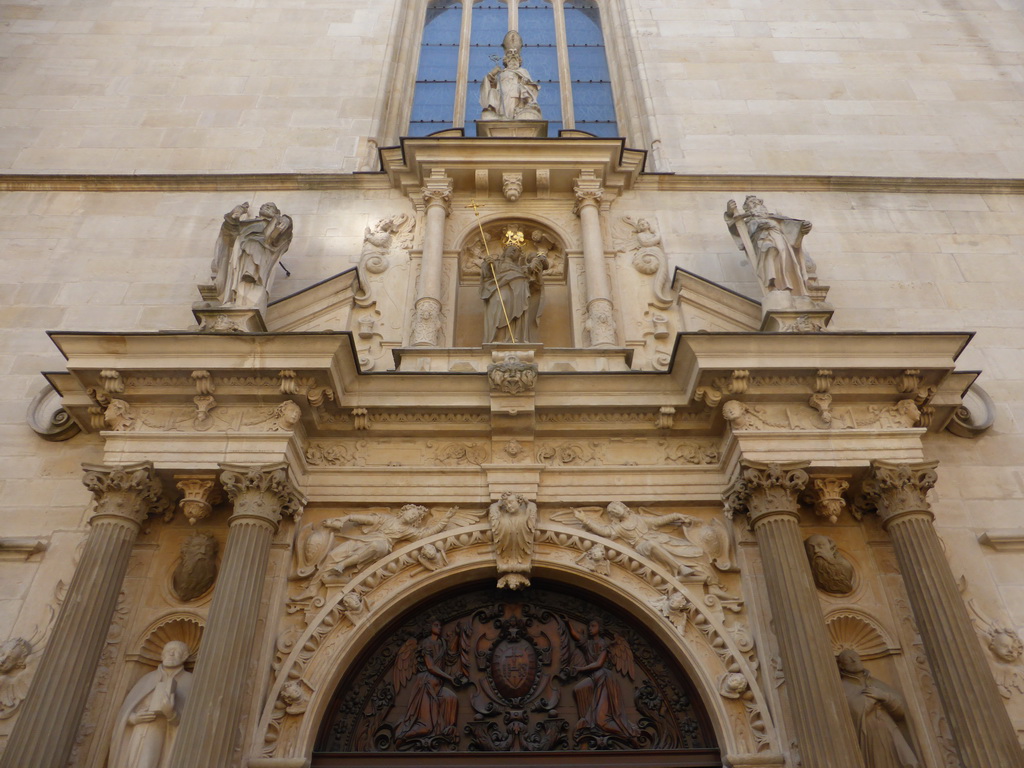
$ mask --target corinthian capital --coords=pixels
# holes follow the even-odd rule
[[[578,214],[584,206],[590,204],[595,205],[599,204],[604,194],[604,190],[599,179],[593,171],[584,171],[575,181],[574,190],[577,200],[574,212]]]
[[[737,512],[747,512],[754,523],[767,516],[782,514],[794,516],[799,512],[798,496],[808,483],[808,476],[804,469],[810,462],[780,463],[743,462],[736,478],[723,494],[723,499],[726,515],[731,518]]]
[[[450,213],[450,202],[453,191],[453,180],[445,175],[442,169],[434,169],[422,188],[421,193],[427,208],[437,204],[444,206],[446,213]]]
[[[290,482],[286,464],[263,466],[251,466],[222,464],[221,483],[234,506],[234,517],[253,517],[262,519],[276,526],[284,515],[295,517],[300,516],[305,500]]]
[[[864,481],[859,507],[876,510],[884,524],[888,525],[896,518],[915,513],[931,516],[931,506],[927,499],[927,492],[934,487],[937,480],[936,461],[913,464],[904,464],[882,461],[873,461],[869,475]]]
[[[141,525],[150,514],[163,514],[166,520],[173,516],[173,507],[164,494],[162,485],[156,476],[151,461],[116,467],[109,467],[101,465],[83,464],[84,471],[83,484],[93,493],[96,505],[92,520],[102,517],[118,518]]]

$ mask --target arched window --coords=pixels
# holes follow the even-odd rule
[[[517,29],[523,38],[523,63],[540,87],[539,104],[553,137],[563,128],[583,130],[605,138],[619,135],[598,4],[595,0],[430,0],[427,5],[408,136],[423,136],[443,129],[463,127],[467,136],[475,135],[475,122],[480,116],[479,94],[482,78],[502,56],[501,42],[509,29]]]

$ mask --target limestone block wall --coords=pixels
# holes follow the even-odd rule
[[[1024,24],[1016,4],[1005,0],[926,0],[909,8],[880,2],[835,3],[824,0],[707,3],[700,0],[602,0],[613,74],[621,90],[630,82],[638,95],[619,101],[620,123],[638,141],[645,135],[657,170],[699,173],[784,173],[1012,177],[1021,175],[1024,162],[1018,139],[1022,100]],[[355,171],[375,165],[374,142],[393,142],[397,136],[383,136],[389,113],[411,96],[414,67],[391,79],[400,50],[418,45],[403,21],[422,12],[422,0],[285,1],[209,0],[170,5],[144,0],[123,7],[115,2],[5,3],[0,49],[5,64],[0,89],[0,169],[14,172],[103,173]]]

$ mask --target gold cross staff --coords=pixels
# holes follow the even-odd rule
[[[484,233],[479,213],[479,206],[475,200],[465,207],[474,209],[475,215],[487,258],[495,283],[496,291],[512,344],[517,343],[514,336],[511,323],[501,293],[493,261],[490,254],[487,239]]]

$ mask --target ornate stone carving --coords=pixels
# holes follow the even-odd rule
[[[862,493],[854,509],[859,513],[871,509],[876,510],[884,522],[889,522],[896,518],[907,514],[922,513],[930,515],[930,504],[927,500],[927,493],[937,482],[936,461],[914,464],[901,464],[878,461],[872,461],[871,472],[862,485]]]
[[[480,120],[485,121],[542,120],[542,114],[537,101],[540,85],[533,81],[528,71],[522,67],[521,51],[523,42],[518,32],[512,30],[507,33],[502,43],[504,55],[500,66],[496,66],[484,76],[480,88],[480,102],[482,109]]]
[[[427,346],[437,346],[439,342],[441,333],[441,302],[428,296],[419,300],[416,305],[413,318],[410,343],[414,346],[418,345]]]
[[[107,427],[112,431],[129,431],[135,425],[136,417],[131,407],[125,400],[115,399],[108,400],[103,415],[103,419]]]
[[[389,257],[393,251],[398,252],[406,251],[412,247],[415,219],[405,214],[397,215],[377,221],[373,228],[365,227],[363,247],[357,268],[359,279],[359,289],[352,299],[358,307],[369,307],[376,303],[370,283],[370,275],[378,275],[386,271],[390,265]]]
[[[589,303],[587,310],[587,317],[584,323],[584,330],[589,334],[590,346],[614,346],[617,342],[616,328],[612,304],[608,299],[595,299]]]
[[[830,537],[818,533],[808,537],[804,543],[815,584],[821,590],[830,594],[843,595],[851,593],[854,588],[854,569],[852,563],[840,553],[836,544]]]
[[[61,441],[69,439],[79,433],[81,429],[72,419],[69,413],[63,408],[61,396],[48,382],[34,397],[28,409],[26,419],[31,429],[42,438],[52,441]]]
[[[587,570],[605,576],[610,576],[611,572],[611,565],[604,546],[598,543],[592,543],[586,550],[573,561]]]
[[[637,512],[621,502],[613,501],[603,511],[598,508],[573,508],[569,515],[559,514],[552,518],[561,522],[574,522],[586,530],[612,540],[624,542],[639,554],[664,567],[680,579],[691,579],[697,574],[698,562],[704,555],[703,547],[686,539],[677,538],[655,529],[669,525],[689,527],[699,522],[696,518],[683,514],[654,515],[641,508]]]
[[[819,516],[834,524],[838,519],[846,505],[843,495],[849,488],[849,482],[843,478],[835,477],[817,477],[812,479],[809,496],[814,506],[815,513]]]
[[[677,464],[708,465],[717,464],[720,459],[720,453],[717,445],[707,442],[686,441],[677,443],[665,441],[664,446],[666,461]]]
[[[443,171],[439,173],[433,173],[421,190],[421,197],[428,208],[434,205],[439,205],[444,208],[446,215],[450,212],[452,195],[454,187],[453,181],[449,178],[445,177]]]
[[[289,480],[286,465],[272,465],[267,467],[230,465],[224,464],[220,480],[234,506],[234,517],[243,516],[261,518],[276,526],[284,515],[295,517],[301,515],[304,499],[294,488]]]
[[[798,496],[807,484],[808,476],[803,469],[809,462],[798,462],[784,465],[776,463],[745,462],[741,467],[739,474],[723,495],[726,516],[731,519],[735,513],[746,511],[755,521],[764,515],[779,512],[794,515],[799,514]]]
[[[864,666],[857,652],[848,649],[841,652],[837,657],[843,688],[853,718],[866,768],[917,768],[922,764],[897,724],[904,720],[905,703],[900,695],[891,687],[873,677]]]
[[[172,574],[172,588],[176,596],[183,602],[189,602],[203,595],[212,587],[217,575],[217,556],[219,545],[216,539],[212,534],[204,532],[195,532],[183,541],[180,548],[180,559]]]
[[[786,292],[793,296],[806,296],[810,293],[807,263],[803,248],[803,238],[812,228],[811,222],[792,218],[769,212],[761,199],[753,195],[748,195],[743,205],[743,212],[739,211],[735,200],[730,200],[724,216],[728,227],[741,251],[745,251],[755,266],[758,279],[766,295],[772,292]]]
[[[522,361],[519,356],[512,354],[507,354],[502,361],[490,364],[487,370],[487,374],[491,389],[510,395],[517,395],[532,391],[536,384],[538,373],[538,367],[535,363]]]
[[[275,274],[274,269],[290,245],[292,238],[292,218],[283,214],[273,202],[262,205],[256,218],[244,219],[249,209],[248,203],[242,203],[225,215],[211,266],[211,279],[219,305],[223,307],[266,310],[269,292]]]
[[[467,443],[451,442],[439,444],[429,440],[426,445],[428,459],[438,464],[445,466],[473,465],[478,466],[487,460],[487,451],[483,444],[477,443]]]
[[[962,405],[956,409],[952,418],[946,429],[959,437],[971,438],[976,437],[988,430],[994,423],[996,412],[995,403],[985,390],[976,383],[971,385],[963,397]]]
[[[193,525],[197,522],[208,517],[212,510],[212,506],[221,500],[221,492],[213,477],[198,475],[180,475],[173,478],[177,481],[176,488],[183,493],[183,499],[178,502],[188,522]]]
[[[854,650],[864,659],[878,658],[898,652],[898,646],[888,637],[877,620],[859,610],[847,607],[829,613],[826,617],[826,626],[834,654],[846,649]]]
[[[119,711],[112,736],[110,755],[108,765],[112,768],[166,768],[171,747],[174,740],[180,715],[187,702],[192,687],[192,674],[184,669],[184,664],[189,655],[189,647],[181,641],[171,641],[164,646],[160,668],[144,676],[130,691]]]
[[[497,569],[500,576],[497,587],[516,590],[530,586],[529,575],[531,570],[535,534],[538,516],[537,505],[520,494],[506,492],[488,508],[488,516],[495,548]]]
[[[29,685],[28,677],[24,672],[28,658],[32,651],[31,643],[23,638],[19,637],[13,637],[0,644],[0,720],[7,719],[14,715],[27,693]]]
[[[140,463],[114,468],[98,465],[82,464],[86,471],[83,478],[86,488],[93,493],[96,506],[93,519],[101,517],[113,517],[126,519],[141,525],[150,514],[162,514],[166,522],[172,518],[174,509],[171,503],[164,495],[162,485],[156,476],[151,462]]]
[[[314,442],[309,444],[304,453],[306,461],[312,466],[365,466],[368,443],[364,440],[359,440],[352,444]]]
[[[698,402],[704,402],[708,408],[714,409],[718,406],[724,395],[742,395],[748,391],[750,384],[750,373],[746,370],[734,370],[728,379],[724,378],[715,379],[710,386],[697,387],[694,393],[694,399]]]
[[[616,227],[617,231],[615,239],[616,250],[620,253],[631,256],[633,267],[640,273],[651,277],[656,307],[666,309],[674,304],[679,297],[671,291],[671,279],[667,259],[660,235],[647,219],[624,216],[621,220],[625,226],[620,225]]]
[[[319,527],[310,526],[302,532],[303,547],[298,554],[300,558],[296,572],[299,579],[315,574],[307,588],[291,600],[297,602],[314,598],[322,587],[346,583],[353,574],[345,572],[356,570],[390,554],[398,542],[419,540],[435,534],[449,527],[456,518],[458,507],[452,507],[439,518],[429,522],[431,515],[429,508],[414,504],[405,504],[396,516],[386,509],[379,512],[355,513],[325,520]],[[335,547],[330,547],[335,535],[343,536],[343,541]],[[344,533],[352,526],[361,526],[360,533]]]
[[[605,443],[598,441],[574,441],[540,447],[537,451],[537,460],[549,466],[560,466],[598,464],[604,463],[604,451]]]
[[[517,201],[521,196],[523,188],[523,173],[502,173],[502,190],[503,194],[508,201],[513,203]]]

